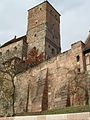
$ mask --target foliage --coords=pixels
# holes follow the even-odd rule
[[[43,53],[38,54],[40,53],[38,53],[38,49],[35,48],[37,47],[34,47],[29,51],[27,59],[25,61],[26,64],[32,67],[37,65],[41,63],[42,61],[43,63]]]

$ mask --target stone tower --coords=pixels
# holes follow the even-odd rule
[[[48,1],[44,1],[44,2],[28,10],[28,21],[27,36],[28,48],[28,52],[34,47],[36,47],[37,48],[39,53],[43,52],[45,60],[46,59],[48,59],[56,55],[61,52],[60,37],[60,15],[53,7]]]

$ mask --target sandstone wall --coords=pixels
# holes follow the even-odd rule
[[[48,109],[51,109],[57,107],[65,107],[66,105],[67,93],[68,92],[64,90],[64,93],[61,93],[60,90],[63,86],[67,80],[68,78],[67,74],[68,70],[72,70],[73,69],[77,66],[77,71],[79,67],[79,70],[81,70],[77,72],[81,72],[84,71],[84,67],[83,54],[82,49],[83,45],[82,42],[75,43],[77,44],[72,45],[72,49],[64,53],[60,54],[57,56],[49,60],[44,62],[36,67],[33,68],[23,73],[18,75],[16,78],[15,87],[16,85],[16,91],[17,99],[15,104],[16,106],[16,112],[23,112],[26,110],[27,94],[29,95],[28,102],[28,111],[38,111],[42,110],[42,100],[44,88],[45,83],[45,79],[48,79],[48,104]],[[77,56],[78,54],[80,58],[78,62],[77,61]],[[20,110],[20,106],[24,108]],[[48,71],[48,78],[47,77],[47,69]],[[27,93],[28,89],[29,89],[29,93]],[[22,106],[21,104],[20,102],[22,102]],[[29,84],[29,88],[28,87]]]
[[[86,70],[90,72],[90,53],[86,53],[85,55],[86,61]]]
[[[4,47],[0,48],[0,52],[2,53],[0,57],[3,61],[5,61],[11,58],[16,57],[22,58],[22,52],[23,40],[20,40],[20,41],[10,44]]]
[[[38,6],[33,8],[28,11],[28,23],[27,36],[28,48],[28,52],[34,47],[36,47],[39,51],[39,53],[44,52],[45,54],[45,39],[46,31],[45,33],[46,27],[46,23],[45,25],[46,21],[46,4],[42,4]]]
[[[28,23],[27,36],[28,48],[28,52],[34,47],[36,47],[39,51],[39,53],[43,52],[44,53],[44,57],[47,59],[48,59],[58,54],[59,53],[61,48],[60,47],[60,16],[58,12],[47,2],[44,2],[44,3],[37,6],[33,8],[28,11]],[[48,47],[49,46],[51,47]]]

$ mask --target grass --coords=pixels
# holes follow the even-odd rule
[[[88,112],[90,112],[90,106],[78,106],[76,107],[70,107],[64,108],[60,109],[62,108],[58,109],[54,109],[40,112],[30,113],[25,113],[17,114],[17,116],[21,116],[34,115],[47,115],[58,114],[62,114],[75,113]]]
[[[86,112],[90,112],[90,106],[80,106],[76,107],[70,107],[59,109],[55,109],[42,112],[40,113],[45,115],[54,114],[62,114],[73,113],[77,113]]]

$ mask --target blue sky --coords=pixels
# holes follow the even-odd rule
[[[60,25],[61,33],[61,39],[62,51],[64,51],[70,48],[70,45],[75,42],[81,40],[84,42],[86,39],[89,33],[90,27],[90,0],[48,0],[56,9],[61,15],[61,27]],[[44,1],[45,0],[0,0],[0,44],[2,44],[13,38],[14,38],[15,34],[18,38],[19,37],[26,34],[27,26],[27,10]]]

